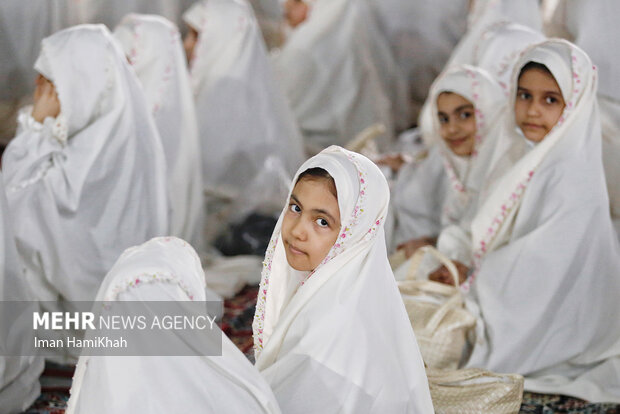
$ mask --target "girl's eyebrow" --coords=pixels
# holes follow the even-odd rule
[[[325,210],[321,209],[313,209],[312,212],[325,215],[331,221],[335,223],[336,223],[336,221],[330,213]]]
[[[315,214],[321,214],[327,216],[328,219],[335,223],[338,223],[330,213],[323,209],[312,209],[311,211]],[[291,199],[302,208],[304,208],[299,200],[295,195],[296,194],[291,194]]]
[[[454,113],[460,112],[466,109],[472,109],[474,108],[473,104],[465,104],[456,108],[453,112]]]
[[[295,200],[295,203],[299,205],[299,207],[303,207],[301,203],[297,197],[292,192],[291,197],[291,198],[294,202]]]
[[[564,96],[560,92],[549,90],[545,91],[542,91],[542,93],[546,94],[550,94],[562,97]],[[525,92],[530,92],[529,89],[528,89],[524,87],[518,86],[518,90],[527,91]]]

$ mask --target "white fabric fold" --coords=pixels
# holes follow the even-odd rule
[[[114,32],[115,38],[119,40],[142,85],[162,141],[167,164],[169,189],[169,195],[172,211],[170,234],[187,240],[201,253],[204,249],[203,233],[206,209],[203,191],[202,161],[196,114],[186,61],[179,31],[173,23],[160,16],[130,14],[124,18]]]
[[[34,334],[28,323],[31,318],[27,311],[19,315],[12,312],[10,321],[7,317],[9,308],[3,308],[4,315],[0,319],[0,385],[0,406],[3,412],[10,414],[24,412],[40,394],[39,376],[43,370],[43,359],[39,357],[23,355],[33,342]],[[34,299],[29,287],[24,279],[21,260],[17,252],[2,180],[2,174],[0,173],[0,241],[0,295],[0,301],[30,301]],[[15,307],[19,305],[2,303],[2,307]]]
[[[558,3],[549,25],[550,35],[565,35],[588,54],[597,68],[599,75],[598,97],[602,125],[603,143],[603,162],[607,183],[607,187],[610,198],[610,207],[612,216],[619,240],[620,238],[620,170],[620,95],[620,80],[617,74],[617,68],[620,63],[620,54],[617,47],[617,40],[620,36],[620,27],[617,21],[617,17],[620,13],[620,3],[613,0],[594,0],[587,2],[565,0]]]

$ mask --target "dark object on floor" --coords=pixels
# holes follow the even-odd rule
[[[554,395],[540,394],[525,392],[520,412],[522,414],[552,414],[556,413],[573,414],[620,414],[620,405],[611,403],[603,404],[596,404],[587,402],[576,398],[559,395]]]
[[[256,255],[263,256],[267,248],[277,220],[274,216],[252,213],[241,222],[229,226],[229,230],[217,238],[215,245],[225,256],[243,255]]]

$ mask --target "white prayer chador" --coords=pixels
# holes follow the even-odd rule
[[[468,0],[436,0],[432,2],[424,0],[370,0],[382,30],[386,36],[394,54],[397,63],[405,75],[407,83],[407,95],[413,100],[415,117],[427,96],[429,88],[436,76],[441,72],[453,49],[465,32]]]
[[[523,50],[532,45],[544,41],[545,37],[542,33],[524,25],[504,21],[493,24],[483,31],[474,49],[471,64],[482,68],[488,71],[499,83],[508,95],[509,92],[510,80],[514,66]]]
[[[409,163],[402,166],[394,183],[391,191],[392,209],[394,216],[394,226],[391,247],[395,247],[404,242],[424,237],[436,237],[440,232],[442,228],[441,224],[443,207],[448,193],[450,184],[442,160],[442,155],[437,145],[429,149],[427,157],[422,161]]]
[[[43,40],[40,55],[35,65],[36,69],[55,84],[62,111],[56,119],[47,118],[43,124],[36,123],[27,110],[20,115],[22,129],[6,150],[3,157],[3,173],[19,252],[26,268],[28,282],[39,300],[92,300],[106,272],[125,248],[168,232],[168,215],[166,167],[160,140],[138,80],[109,31],[103,25],[82,25],[61,31]]]
[[[267,383],[241,352],[219,329],[215,327],[221,335],[222,354],[218,356],[81,356],[76,369],[66,414],[98,414],[121,413],[143,414],[170,413],[280,413],[276,400]],[[113,302],[118,301],[206,301],[205,291],[206,283],[200,260],[191,246],[182,240],[172,237],[160,237],[126,250],[114,265],[104,280],[97,296],[97,301]],[[215,334],[205,334],[205,341],[212,341]],[[174,334],[183,330],[172,330]]]
[[[468,18],[468,30],[454,50],[446,66],[449,67],[460,64],[474,64],[473,59],[475,55],[475,50],[481,39],[483,33],[501,22],[507,22],[518,23],[529,27],[538,32],[542,31],[542,21],[540,8],[538,0],[522,0],[517,3],[510,0],[476,0],[473,5]]]
[[[620,302],[617,297],[620,286],[620,258],[618,244],[610,219],[601,156],[601,132],[596,100],[597,74],[588,56],[574,45],[562,40],[550,40],[528,49],[520,59],[514,71],[510,99],[514,102],[519,71],[526,63],[532,61],[544,64],[554,75],[567,105],[558,122],[545,138],[528,152],[524,151],[525,140],[516,130],[514,115],[508,116],[503,134],[513,140],[508,153],[525,153],[505,174],[494,183],[472,224],[475,271],[473,278],[470,303],[479,308],[477,340],[468,364],[498,372],[515,372],[526,376],[525,389],[533,391],[571,395],[591,401],[620,401]]]
[[[485,25],[489,22],[493,20],[497,21],[502,15],[505,20],[525,25],[537,31],[542,31],[542,14],[539,0],[524,0],[517,2],[510,0],[473,0],[470,9],[468,17],[468,31],[481,24]],[[487,23],[482,23],[485,19]]]
[[[269,155],[274,155],[282,161],[288,173],[292,175],[304,159],[302,138],[286,100],[276,81],[263,40],[251,7],[245,0],[209,0],[195,3],[184,15],[185,22],[196,30],[199,35],[190,67],[199,125],[199,131],[202,147],[204,180],[207,190],[227,197],[236,197],[260,171]]]
[[[196,115],[185,55],[178,30],[174,24],[161,16],[132,14],[126,16],[114,32],[115,37],[119,40],[142,85],[162,141],[168,169],[169,195],[172,211],[170,234],[187,240],[200,252],[203,247],[202,234],[206,209],[203,191],[202,160],[201,158]]]
[[[72,14],[76,15],[79,23],[102,23],[112,30],[128,13],[156,14],[164,17],[176,24],[180,24],[182,12],[194,2],[194,0],[108,0],[104,2],[96,0],[63,0],[70,3],[70,7]]]
[[[398,65],[393,52],[388,42],[387,37],[380,28],[379,22],[370,0],[362,0],[354,2],[355,7],[359,9],[360,24],[366,29],[360,33],[366,36],[365,41],[369,48],[371,59],[381,82],[382,88],[389,100],[394,128],[398,131],[403,131],[410,127],[412,122],[412,118],[406,79],[404,72]]]
[[[612,216],[616,230],[620,240],[620,161],[620,94],[620,79],[618,75],[618,68],[620,64],[620,53],[617,46],[617,42],[620,37],[620,26],[617,19],[620,14],[620,2],[613,0],[591,0],[586,2],[570,0],[559,1],[552,18],[553,29],[557,29],[587,53],[597,67],[600,78],[599,83],[598,93],[603,139],[603,163],[606,177]]]
[[[321,264],[309,274],[296,271],[288,264],[281,237],[281,226],[286,207],[277,223],[266,254],[253,326],[255,347],[256,365],[272,388],[284,413],[428,413],[433,411],[424,368],[417,344],[387,259],[383,226],[389,200],[389,190],[386,180],[376,165],[364,157],[333,145],[302,165],[292,182],[291,192],[299,174],[309,168],[320,167],[327,171],[335,181],[342,225],[338,239]]]
[[[25,312],[11,320],[0,317],[0,379],[0,405],[3,413],[20,413],[26,410],[40,394],[39,376],[43,370],[43,358],[31,356],[5,356],[9,355],[27,355],[21,351],[32,345],[34,338],[30,322],[32,317]],[[33,297],[23,277],[21,261],[17,252],[2,180],[2,175],[0,175],[0,301],[32,301]],[[21,327],[21,331],[14,330],[14,326]],[[9,304],[2,304],[2,306],[16,306]],[[3,312],[9,309],[4,308]]]
[[[354,0],[318,0],[312,4],[308,18],[293,30],[282,49],[274,57],[278,77],[283,86],[293,111],[304,136],[306,146],[314,153],[332,144],[344,145],[366,128],[376,123],[384,123],[389,136],[381,144],[391,140],[393,133],[393,121],[388,93],[383,89],[383,85],[372,55],[368,32],[364,24],[364,17],[360,14],[364,8]]]

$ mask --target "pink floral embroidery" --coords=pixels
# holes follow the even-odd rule
[[[174,274],[156,272],[158,273],[143,273],[123,283],[116,285],[105,298],[104,301],[114,301],[122,293],[141,284],[145,284],[163,282],[168,282],[177,284],[190,299],[193,300],[194,295],[186,284]]]

